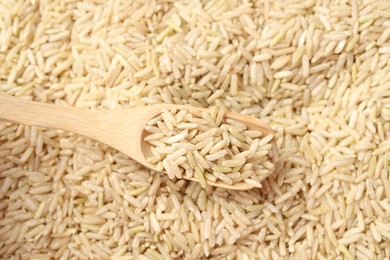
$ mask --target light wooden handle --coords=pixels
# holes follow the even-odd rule
[[[73,132],[84,135],[90,136],[91,128],[95,127],[97,120],[95,114],[91,111],[78,109],[50,104],[41,103],[27,100],[0,93],[0,119],[14,123],[42,127],[59,129]]]

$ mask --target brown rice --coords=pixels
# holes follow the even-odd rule
[[[390,259],[390,183],[389,179],[390,99],[390,43],[390,6],[387,0],[322,0],[196,1],[119,1],[6,0],[0,2],[0,91],[25,99],[89,109],[169,103],[202,107],[216,107],[261,118],[273,128],[280,157],[275,173],[262,182],[262,188],[248,191],[228,191],[207,186],[205,190],[198,183],[175,179],[147,170],[125,156],[99,143],[67,132],[0,123],[0,256],[4,258],[27,259],[222,259]]]

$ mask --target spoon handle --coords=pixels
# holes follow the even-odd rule
[[[60,129],[88,136],[92,136],[90,133],[94,131],[94,125],[96,128],[96,122],[97,120],[95,114],[91,111],[78,109],[50,104],[41,103],[27,100],[0,93],[0,120],[6,121],[19,124],[42,127]]]

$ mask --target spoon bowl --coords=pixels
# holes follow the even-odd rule
[[[150,145],[144,141],[146,124],[161,113],[163,109],[171,110],[184,108],[190,111],[193,109],[204,111],[210,111],[209,109],[180,105],[164,104],[126,108],[119,108],[114,110],[102,109],[93,109],[87,110],[51,104],[40,103],[4,94],[0,94],[0,120],[20,124],[65,130],[89,137],[114,148],[119,151],[127,155],[139,163],[153,170],[156,170],[154,165],[148,162],[147,158],[150,153]],[[241,122],[247,125],[249,129],[258,130],[266,134],[274,134],[273,130],[259,119],[253,117],[230,112],[226,112],[224,117]],[[246,183],[239,183],[231,185],[218,181],[214,182],[206,181],[210,185],[228,189],[241,190],[246,190],[254,187]],[[195,178],[184,178],[193,181],[199,181]]]

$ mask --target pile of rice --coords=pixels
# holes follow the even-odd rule
[[[273,134],[266,135],[260,129],[250,130],[246,124],[225,117],[225,111],[223,107],[219,111],[214,107],[209,111],[202,111],[195,109],[178,109],[171,111],[164,109],[161,114],[149,121],[145,129],[148,134],[144,139],[150,144],[151,155],[147,160],[154,165],[156,170],[166,172],[170,179],[179,178],[194,178],[198,180],[202,187],[206,189],[206,182],[216,183],[218,180],[229,185],[245,184],[249,187],[262,187],[261,182],[275,171],[276,156],[273,141]]]
[[[263,188],[246,191],[224,190],[184,180],[170,180],[167,175],[152,172],[112,149],[96,142],[68,132],[0,123],[0,256],[4,258],[28,259],[134,259],[221,259],[276,259],[280,258],[313,259],[390,259],[390,2],[386,0],[261,0],[252,2],[235,0],[187,1],[141,1],[5,0],[0,2],[0,91],[22,98],[83,108],[133,106],[163,103],[186,104],[202,107],[212,106],[261,118],[273,127],[280,158],[275,174],[262,181]]]

